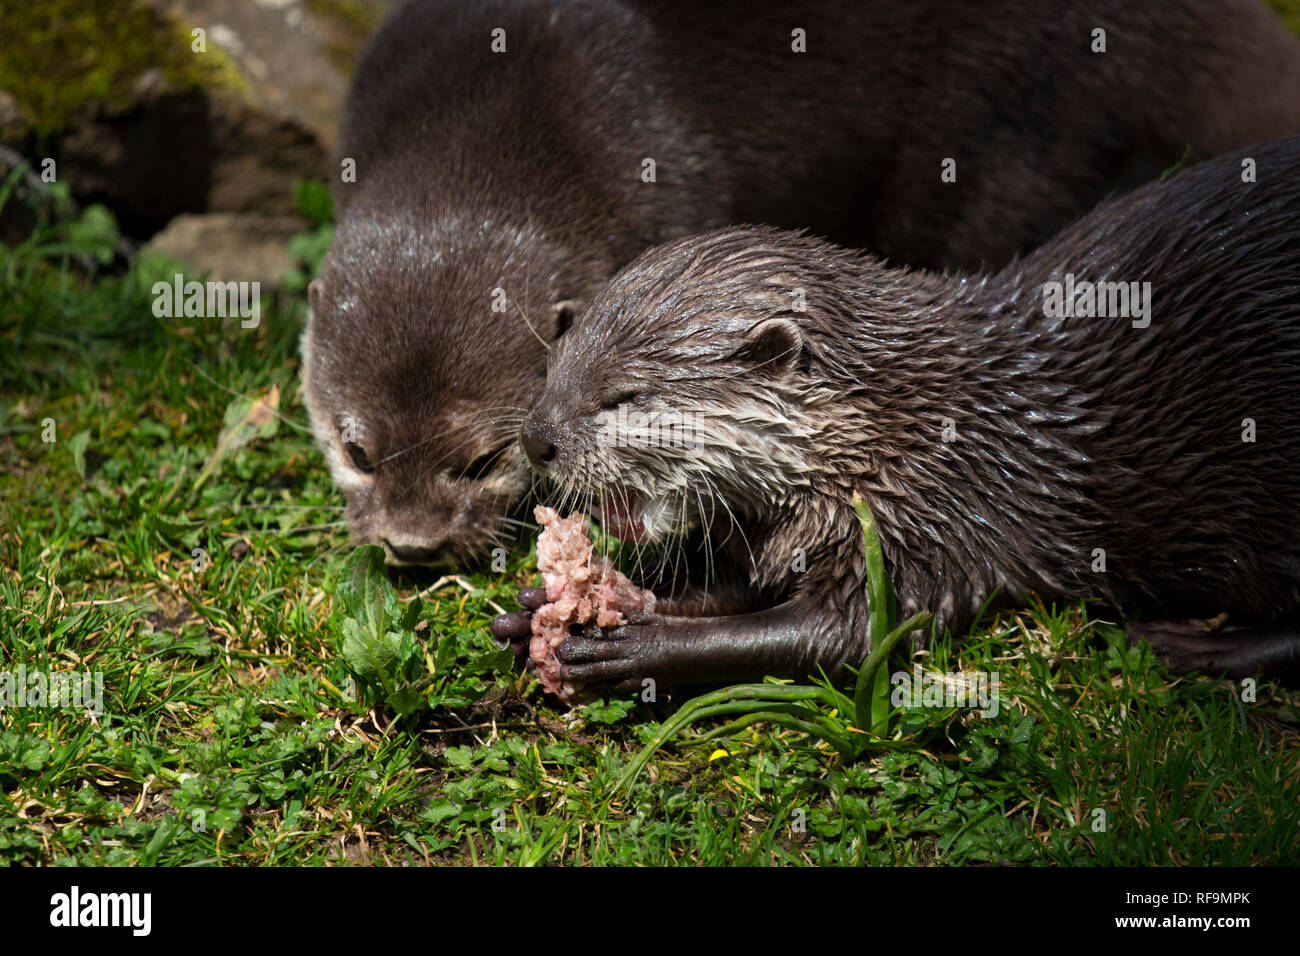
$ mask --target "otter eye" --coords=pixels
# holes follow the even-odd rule
[[[577,300],[565,300],[556,303],[551,307],[555,318],[557,339],[570,330],[581,303]]]
[[[571,307],[565,306],[561,306],[557,311],[557,337],[566,333],[572,326],[575,313]]]
[[[364,473],[373,473],[374,467],[367,456],[363,448],[357,443],[349,442],[345,444],[345,448],[354,466],[360,471]]]
[[[633,404],[641,397],[641,393],[634,390],[626,390],[613,393],[603,404],[603,409],[614,409],[621,405]]]
[[[477,458],[466,466],[460,474],[463,479],[475,481],[481,480],[487,477],[499,460],[508,445],[501,446]]]

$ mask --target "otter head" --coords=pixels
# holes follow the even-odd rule
[[[530,232],[504,227],[484,217],[418,223],[407,217],[350,210],[337,233],[322,272],[310,289],[310,315],[302,342],[304,393],[317,440],[345,498],[348,522],[357,541],[383,545],[389,562],[442,565],[480,555],[502,537],[505,516],[526,494],[533,480],[516,440],[520,422],[545,381],[546,348],[564,332],[594,282],[575,272],[583,263]]]
[[[654,541],[702,522],[707,527],[723,518],[744,523],[808,483],[806,449],[811,432],[802,407],[809,387],[809,343],[801,326],[799,264],[766,229],[733,229],[665,245],[646,253],[614,277],[551,355],[547,385],[521,429],[521,443],[534,468],[549,477],[564,503],[597,510],[606,529],[618,537]]]

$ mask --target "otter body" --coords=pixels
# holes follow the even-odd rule
[[[715,567],[730,570],[707,600],[687,597],[659,619],[613,631],[606,639],[572,638],[556,651],[572,682],[703,681],[832,673],[865,657],[867,600],[861,530],[851,502],[857,493],[870,503],[903,615],[931,609],[941,628],[963,631],[997,589],[1007,602],[1094,597],[1145,621],[1227,613],[1234,627],[1213,637],[1181,625],[1141,625],[1177,667],[1292,674],[1300,654],[1300,327],[1300,137],[1207,162],[1099,207],[1028,257],[988,277],[902,271],[810,238],[753,227],[668,244],[643,256],[614,278],[554,353],[547,387],[523,428],[523,446],[568,500],[595,503],[619,536],[654,540],[702,530]],[[656,422],[689,423],[689,430],[655,429]],[[609,416],[620,403],[641,417]]]
[[[342,131],[340,157],[355,163],[355,179],[337,185],[337,233],[312,297],[302,353],[306,402],[357,539],[384,544],[393,563],[461,562],[503,537],[502,517],[527,494],[531,476],[512,436],[545,381],[545,353],[614,272],[651,245],[743,220],[811,229],[819,235],[918,266],[999,265],[1089,208],[1098,198],[1175,164],[1189,145],[1193,159],[1300,129],[1300,45],[1256,0],[1197,0],[1168,4],[948,0],[899,4],[875,0],[818,0],[800,5],[726,0],[700,4],[621,0],[462,3],[427,0],[403,7],[375,36],[357,69]]]

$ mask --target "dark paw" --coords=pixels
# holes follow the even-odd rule
[[[520,668],[526,667],[530,660],[531,620],[531,613],[547,601],[545,590],[540,588],[522,588],[518,594],[518,602],[529,610],[500,614],[490,621],[490,631],[497,642],[503,647],[509,645],[515,658],[516,666]]]
[[[1290,686],[1300,685],[1300,630],[1288,623],[1249,627],[1235,626],[1209,630],[1202,621],[1146,622],[1129,627],[1130,641],[1145,639],[1159,658],[1173,671],[1179,673],[1197,673],[1235,678],[1259,676],[1278,680]]]
[[[1153,652],[1172,672],[1180,674],[1199,673],[1214,676],[1235,674],[1241,664],[1236,660],[1242,649],[1242,640],[1233,629],[1217,630],[1207,628],[1204,620],[1192,620],[1148,622],[1130,625],[1128,630],[1130,643],[1146,640]]]
[[[564,678],[572,683],[592,688],[599,687],[602,692],[623,692],[641,689],[643,678],[653,675],[660,652],[660,640],[655,625],[642,623],[602,630],[593,626],[563,642],[556,650],[556,657],[560,661]]]

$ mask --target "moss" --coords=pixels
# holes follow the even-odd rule
[[[158,68],[170,87],[183,90],[197,87],[247,89],[247,82],[233,60],[209,40],[206,54],[192,53],[189,28],[180,21],[131,0],[41,0],[37,3],[6,3],[0,16],[0,32],[7,40],[0,48],[0,88],[10,92],[31,119],[37,136],[43,138],[65,127],[79,107],[91,102],[101,102],[116,110],[128,107],[134,99],[135,82],[147,69]]]
[[[351,74],[354,65],[365,43],[378,27],[394,4],[375,0],[304,0],[309,11],[327,25],[325,47],[332,63],[347,75]]]
[[[1273,8],[1281,17],[1294,34],[1300,37],[1300,0],[1267,0],[1269,6]]]

